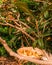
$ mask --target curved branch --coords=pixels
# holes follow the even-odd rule
[[[26,60],[37,64],[43,64],[48,65],[52,65],[52,62],[48,60],[47,61],[35,59],[36,58],[30,58],[23,56],[21,56],[14,52],[12,50],[7,44],[5,40],[3,40],[0,36],[0,41],[1,43],[10,55],[11,56],[13,56],[22,60]]]

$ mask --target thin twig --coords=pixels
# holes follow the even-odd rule
[[[48,52],[47,54],[45,50],[43,50],[43,52],[47,58],[48,60],[49,58]]]
[[[30,28],[30,26],[29,26],[25,23],[19,20],[15,19],[9,19],[3,18],[5,19],[0,18],[3,20],[8,20],[12,21],[19,27],[21,27],[21,25],[17,23],[19,22],[25,26],[25,27]],[[38,38],[40,37],[34,32],[36,31],[32,31],[34,35]],[[6,23],[7,23],[7,22],[6,21]]]
[[[24,38],[28,46],[30,46],[30,44],[25,36],[23,35]]]
[[[7,23],[6,24],[0,23],[0,25],[3,25],[6,26],[4,25],[9,26],[15,28],[18,30],[19,30],[24,34],[30,38],[34,43],[35,39],[23,30],[23,29],[11,24]]]

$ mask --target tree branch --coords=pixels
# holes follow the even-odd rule
[[[43,64],[48,65],[52,65],[52,62],[48,60],[47,61],[35,59],[36,58],[30,58],[25,56],[21,56],[14,52],[12,50],[7,44],[5,40],[3,40],[0,36],[0,41],[2,45],[3,45],[6,50],[10,55],[11,56],[18,58],[22,60],[26,60],[37,64]]]

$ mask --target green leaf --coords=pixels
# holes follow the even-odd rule
[[[2,4],[2,0],[0,0],[0,6]]]
[[[16,6],[17,6],[18,9],[23,11],[24,13],[28,13],[29,16],[30,14],[33,18],[32,12],[30,11],[26,2],[19,1],[12,3]]]
[[[30,2],[30,0],[20,0],[23,2]]]
[[[43,34],[43,38],[44,37],[52,35],[52,33],[47,33]]]
[[[43,29],[43,31],[44,33],[46,29],[46,25],[47,26],[51,23],[49,22],[45,22],[41,25]]]
[[[44,17],[47,19],[49,16],[49,12],[47,11],[44,12]]]
[[[26,33],[27,31],[30,35],[32,33],[33,29],[31,28],[27,29],[26,28]]]
[[[41,37],[39,40],[38,38],[38,43],[40,48],[44,48],[44,46],[43,39]]]
[[[36,48],[37,42],[37,40],[36,39],[32,45],[34,49],[35,46]]]

